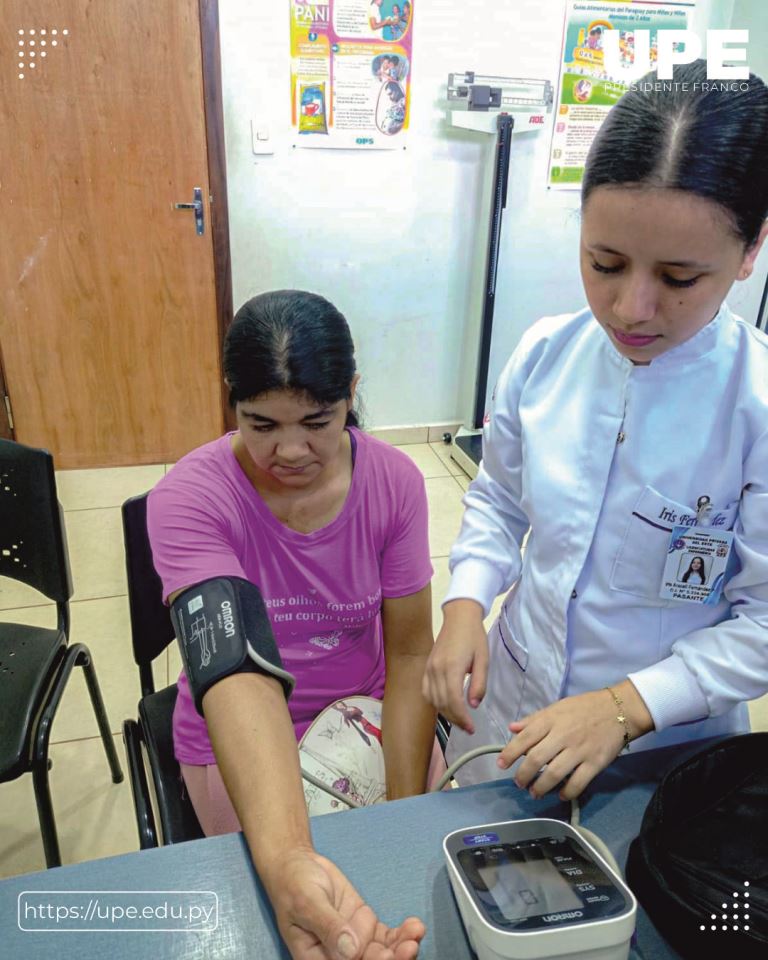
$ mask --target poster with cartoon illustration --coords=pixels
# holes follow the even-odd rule
[[[374,698],[363,696],[353,696],[335,702],[322,711],[303,735],[299,745],[300,767],[358,803],[365,806],[385,801],[386,797],[384,758],[381,741],[381,723],[382,703]],[[347,810],[348,806],[304,779],[303,783],[306,805],[311,816]]]
[[[412,37],[415,0],[320,0],[289,0],[291,20],[291,107],[295,146],[314,148],[323,147],[374,149],[402,148],[409,122]]]
[[[580,189],[586,158],[594,138],[611,108],[626,90],[628,85],[622,76],[610,76],[605,63],[603,50],[605,30],[619,30],[619,64],[634,64],[636,30],[649,31],[651,68],[656,67],[657,31],[661,29],[686,29],[690,13],[696,4],[691,0],[669,3],[599,0],[568,0],[565,16],[558,98],[549,161],[548,186],[559,189]]]

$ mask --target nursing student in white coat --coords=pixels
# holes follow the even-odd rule
[[[465,497],[463,525],[449,560],[452,574],[442,627],[426,669],[424,688],[427,698],[454,723],[448,759],[485,743],[508,742],[503,754],[476,759],[458,774],[461,784],[501,776],[522,757],[513,778],[536,797],[558,787],[563,800],[573,798],[634,739],[633,750],[749,729],[745,702],[768,692],[768,337],[734,316],[723,300],[733,283],[749,276],[768,231],[768,89],[753,75],[742,90],[706,89],[706,63],[677,68],[672,91],[632,89],[613,107],[590,152],[582,190],[581,269],[588,307],[574,314],[546,318],[530,327],[499,379],[483,437],[483,462]],[[732,534],[733,544],[721,599],[706,603],[664,599],[660,590],[673,527],[695,525]],[[510,590],[487,638],[482,623],[497,595]]]

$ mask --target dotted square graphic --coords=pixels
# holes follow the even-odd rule
[[[66,28],[40,28],[31,27],[17,29],[18,41],[17,75],[19,80],[24,80],[27,75],[26,71],[37,69],[39,61],[35,58],[45,58],[48,54],[47,47],[58,47],[61,40],[70,36],[70,30]]]
[[[721,922],[728,921],[729,917],[727,912],[722,913],[719,918],[715,912],[710,914],[710,924],[703,923],[699,925],[699,930],[703,932],[708,930],[713,931],[737,931],[741,929],[748,932],[750,928],[748,922],[750,918],[749,909],[749,881],[744,881],[743,885],[745,889],[741,892],[743,900],[739,901],[740,891],[733,891],[733,899],[732,904],[722,903],[720,908],[724,911],[733,910],[731,917],[731,924]],[[744,912],[739,913],[741,907]],[[718,928],[718,920],[721,920]],[[743,921],[743,926],[739,924]]]

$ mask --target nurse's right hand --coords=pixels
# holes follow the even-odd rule
[[[475,731],[467,705],[476,709],[485,694],[489,659],[487,635],[483,623],[483,610],[478,602],[468,599],[451,600],[443,606],[444,622],[428,660],[423,681],[423,695],[448,720],[472,735]],[[464,684],[467,673],[471,675],[465,701]]]

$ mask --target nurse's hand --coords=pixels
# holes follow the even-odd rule
[[[412,960],[418,956],[419,944],[425,933],[424,923],[414,917],[408,918],[399,927],[391,928],[378,920],[372,909],[365,903],[349,881],[333,863],[309,849],[296,849],[281,857],[272,870],[263,870],[262,877],[274,908],[278,927],[293,960]]]
[[[559,795],[563,801],[577,798],[594,777],[612,762],[621,751],[624,743],[624,726],[617,719],[619,710],[608,690],[600,690],[563,699],[508,726],[514,736],[497,760],[500,769],[507,769],[521,757],[525,757],[515,774],[515,783],[537,799],[563,782]],[[634,739],[654,729],[651,715],[631,681],[627,680],[611,687],[623,701],[622,711],[628,722],[630,738]]]
[[[485,695],[488,666],[488,645],[487,636],[483,623],[483,609],[477,602],[469,599],[458,599],[447,602],[443,607],[444,621],[427,662],[422,689],[424,697],[448,720],[470,734],[474,734],[474,726],[470,717],[464,697],[464,685],[466,674],[472,674],[467,691],[467,699],[471,707],[476,708]]]

